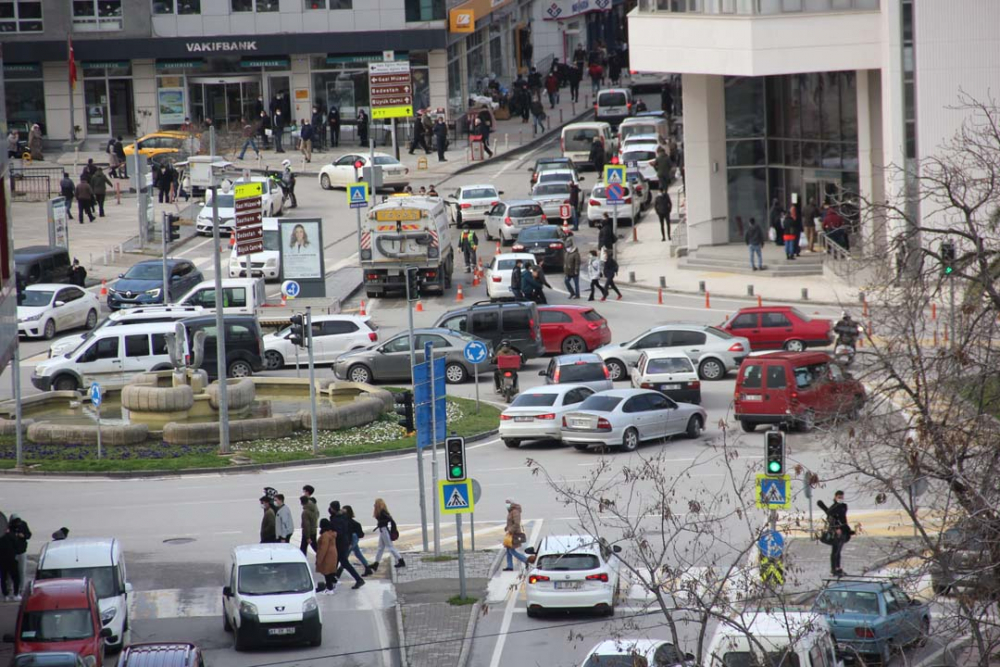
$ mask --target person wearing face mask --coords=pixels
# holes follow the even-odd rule
[[[516,549],[528,540],[521,527],[521,506],[508,498],[505,502],[507,513],[504,542],[506,553],[506,566],[503,571],[513,571],[513,559],[516,558],[527,566],[528,561],[527,557]]]

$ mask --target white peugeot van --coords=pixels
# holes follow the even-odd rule
[[[708,648],[704,663],[706,667],[728,667],[732,665],[773,664],[819,667],[844,667],[843,662],[837,659],[834,646],[825,617],[811,612],[770,612],[746,610],[730,624],[721,622],[717,627]],[[755,639],[752,645],[748,635]],[[766,655],[760,655],[762,648]]]
[[[200,315],[204,313],[204,309],[200,307],[188,307],[155,305],[121,309],[113,312],[105,318],[92,330],[76,336],[67,336],[52,343],[49,348],[49,358],[56,357],[70,352],[76,348],[84,341],[92,337],[95,332],[104,328],[131,324],[165,322],[173,322],[183,319]]]
[[[253,646],[307,642],[310,646],[320,646],[322,641],[322,621],[315,590],[315,583],[309,562],[300,550],[291,544],[275,543],[238,546],[232,551],[228,573],[228,583],[223,588],[223,628],[234,633],[234,647],[238,652]]]
[[[257,308],[262,307],[266,301],[265,283],[263,278],[230,278],[222,280],[223,304],[223,314],[239,314],[254,315]],[[205,280],[195,286],[187,293],[178,299],[175,305],[188,306],[199,306],[204,308],[207,314],[215,313],[215,280]]]
[[[98,599],[102,626],[111,629],[112,635],[106,641],[107,648],[119,650],[126,642],[125,634],[130,630],[129,597],[132,592],[132,585],[127,582],[126,569],[119,541],[115,538],[105,537],[70,538],[45,544],[42,549],[35,578],[39,580],[86,577],[93,581]]]

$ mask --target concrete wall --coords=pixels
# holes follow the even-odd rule
[[[723,76],[684,74],[682,78],[683,96],[688,249],[692,251],[703,245],[723,244],[728,242],[728,195],[726,158],[725,91]]]

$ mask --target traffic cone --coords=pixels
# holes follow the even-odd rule
[[[758,307],[762,307],[762,298],[759,294],[757,297],[757,305]]]
[[[633,242],[638,242],[637,232],[637,228],[633,222],[632,230]]]
[[[415,308],[415,312],[423,312],[424,310],[421,300],[417,300]]]
[[[496,253],[497,255],[502,254],[502,246],[500,241],[497,241],[496,246]]]
[[[708,291],[706,291],[705,294],[705,308],[708,309],[710,308],[710,295]]]
[[[287,298],[285,294],[282,294],[281,299],[281,305],[282,307],[286,307],[287,303]]]
[[[484,276],[484,272],[481,258],[479,258],[477,262],[477,270],[480,277]]]
[[[230,248],[233,248],[235,245],[235,234],[230,234],[228,243]]]
[[[364,316],[366,315],[365,302],[363,299],[360,304],[360,306],[359,315]]]
[[[461,285],[458,285],[457,290],[457,292],[455,300],[457,302],[462,301],[464,300],[464,296],[463,289]]]
[[[102,279],[101,283],[100,296],[105,297],[107,296],[108,292],[106,279]]]
[[[659,305],[663,305],[664,301],[663,300],[663,290],[661,287],[658,291],[658,303]]]

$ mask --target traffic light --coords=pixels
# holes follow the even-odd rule
[[[780,476],[785,474],[785,435],[782,431],[772,430],[765,433],[765,452],[766,474],[773,476]]]
[[[414,301],[419,299],[419,272],[417,268],[413,267],[406,268],[407,293],[410,300]]]
[[[364,166],[364,161],[363,161],[359,159],[355,161],[353,167],[357,170],[361,170]]]
[[[304,316],[300,314],[296,314],[290,317],[291,325],[291,332],[288,338],[293,344],[299,347],[307,347],[307,343]]]
[[[404,428],[407,434],[415,432],[414,415],[414,408],[413,393],[410,391],[405,391],[394,395],[395,407],[396,414],[401,416],[397,423]]]
[[[940,246],[940,252],[942,267],[942,271],[944,275],[951,275],[954,271],[954,267],[956,256],[956,251],[954,243],[950,241],[943,241]]]
[[[447,481],[461,481],[465,480],[467,476],[466,465],[466,454],[464,437],[451,437],[446,439]]]
[[[180,239],[180,215],[172,214],[167,213],[165,216],[165,227],[164,231],[168,241],[175,241]]]

